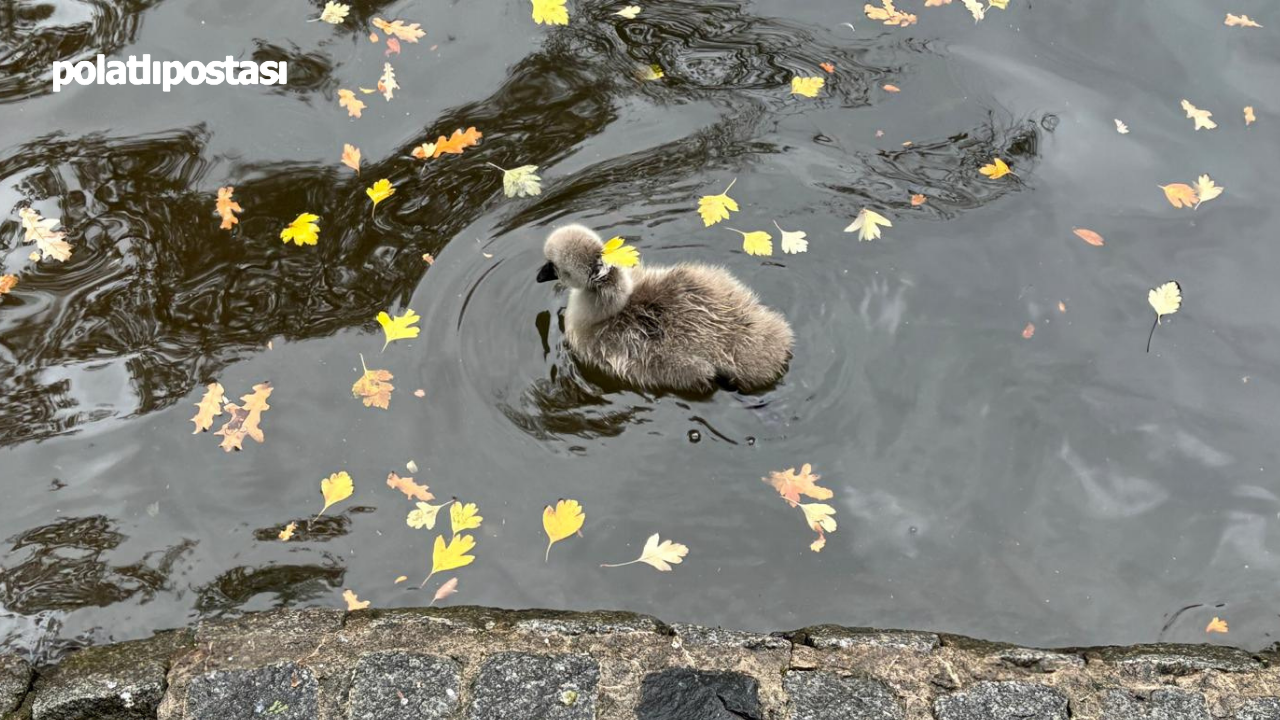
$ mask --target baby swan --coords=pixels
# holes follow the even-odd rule
[[[621,268],[604,265],[601,258],[603,244],[596,232],[577,224],[556,229],[545,242],[544,254],[548,261],[537,274],[538,283],[558,279],[571,289],[565,317],[566,339],[571,351],[587,363],[611,372],[627,383],[646,389],[705,391],[713,388],[718,376],[744,390],[764,388],[780,378],[790,358],[795,336],[783,315],[762,305],[754,293],[723,268],[688,263],[667,267],[644,266]]]

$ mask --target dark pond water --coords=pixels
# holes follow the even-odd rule
[[[308,21],[324,3],[166,0],[20,0],[0,4],[0,249],[21,285],[0,300],[0,647],[47,659],[78,645],[137,637],[207,616],[284,606],[341,606],[344,587],[381,607],[420,605],[432,533],[405,526],[409,503],[383,481],[412,459],[436,495],[477,502],[486,520],[454,601],[515,607],[626,608],[676,620],[771,630],[820,622],[933,629],[1039,645],[1211,640],[1259,648],[1279,632],[1280,310],[1274,169],[1280,164],[1280,18],[1271,2],[1015,1],[976,25],[960,3],[937,8],[902,0],[919,24],[886,29],[847,1],[647,1],[635,21],[613,16],[623,3],[571,2],[567,29],[534,25],[527,2],[357,2],[343,26]],[[546,231],[571,220],[630,237],[650,264],[695,260],[725,264],[795,324],[798,353],[784,382],[764,394],[692,398],[634,393],[574,368],[561,346],[560,295],[534,281]],[[190,60],[288,59],[288,87],[74,87],[50,94],[50,62],[98,54]],[[262,443],[228,455],[188,422],[205,384],[217,379],[234,398],[267,379],[274,385]],[[819,555],[803,522],[760,477],[807,461],[834,491],[839,528]],[[385,57],[367,38],[371,16],[423,22],[428,35],[392,59],[402,88],[390,104],[374,95],[358,121],[337,107],[337,89],[374,85]],[[69,263],[29,262],[16,212],[24,206],[63,220],[76,251]],[[589,516],[583,537],[560,542],[544,565],[541,507],[563,496],[581,500]],[[808,232],[809,253],[752,258],[726,226],[773,230],[773,223]],[[631,559],[653,531],[691,546],[686,562],[671,573],[597,565]],[[367,409],[350,396],[361,356],[396,375],[390,410]],[[1195,211],[1170,207],[1157,186],[1210,174],[1227,192]],[[507,199],[489,163],[540,166],[546,189],[539,198]],[[376,312],[409,306],[422,315],[422,335],[381,352]],[[485,133],[481,147],[423,163],[411,147],[472,124]],[[1186,301],[1143,352],[1152,317],[1147,288],[1178,279]],[[725,224],[705,229],[694,207],[733,180],[742,210]],[[315,524],[321,478],[344,469],[356,479],[356,495]],[[323,216],[317,247],[283,246],[277,232],[302,211]],[[841,231],[866,206],[895,223],[874,243]],[[245,210],[236,232],[219,231],[213,195],[230,184]],[[789,95],[793,75],[822,75],[821,62],[837,67],[818,100]],[[371,220],[364,187],[384,176],[398,189]],[[1214,111],[1218,129],[1194,131],[1180,99]],[[361,178],[338,163],[343,142],[361,147]],[[1223,9],[1250,14],[1264,29],[1223,27]],[[1017,175],[991,181],[977,172],[998,155]],[[1094,248],[1071,234],[1076,226],[1100,231],[1108,244]],[[1229,636],[1204,634],[1213,615],[1230,621]],[[660,64],[666,78],[642,83],[634,71]],[[296,519],[299,535],[283,544],[275,533]]]

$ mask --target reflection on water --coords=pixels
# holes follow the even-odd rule
[[[1152,8],[1110,7],[1084,19],[1071,7],[1020,4],[979,25],[942,7],[909,30],[875,27],[840,2],[662,2],[625,21],[608,2],[576,2],[569,28],[534,27],[523,7],[356,2],[346,24],[305,23],[324,6],[317,0],[250,13],[183,0],[110,2],[0,2],[0,104],[22,112],[0,145],[0,251],[21,285],[0,300],[0,444],[23,481],[0,525],[0,640],[35,655],[186,622],[202,614],[328,603],[347,585],[381,605],[423,602],[387,579],[420,572],[425,542],[400,526],[401,503],[375,480],[415,457],[438,496],[465,495],[491,514],[466,599],[504,605],[621,606],[701,622],[773,628],[823,621],[936,628],[1043,644],[1198,638],[1193,610],[1159,630],[1180,607],[1234,601],[1233,638],[1256,644],[1275,628],[1258,602],[1269,583],[1237,569],[1276,570],[1269,525],[1278,507],[1268,486],[1270,366],[1275,315],[1194,294],[1167,334],[1168,352],[1141,360],[1129,355],[1128,328],[1150,322],[1141,300],[1148,284],[1175,274],[1202,293],[1224,292],[1278,259],[1262,242],[1210,254],[1203,225],[1234,222],[1243,239],[1276,221],[1270,209],[1171,216],[1151,187],[1205,168],[1226,177],[1222,211],[1278,145],[1255,132],[1248,150],[1207,145],[1234,131],[1202,138],[1154,114],[1186,90],[1165,83],[1184,29]],[[700,260],[727,264],[798,327],[798,358],[780,386],[760,396],[638,394],[574,364],[561,347],[560,298],[532,282],[546,227],[574,219],[637,238],[648,262]],[[187,37],[194,57],[235,55],[290,62],[290,86],[249,91],[72,88],[48,94],[51,61],[171,50]],[[615,548],[660,528],[693,546],[689,576],[712,584],[619,573],[601,582],[587,543],[565,550],[573,565],[545,574],[510,551],[537,539],[537,508],[563,495],[585,498],[597,547]],[[188,442],[190,404],[205,382],[278,385],[264,446],[224,459]],[[764,473],[810,461],[837,487],[841,527],[822,556],[809,556],[758,485]],[[351,406],[346,366],[375,350],[376,313],[411,303],[424,316],[422,340],[383,353],[399,388],[386,415]],[[741,254],[732,233],[696,220],[696,198],[735,179],[743,208],[734,226],[806,228],[811,252],[759,261]],[[374,16],[425,22],[429,37],[392,58],[404,89],[354,122],[336,107],[337,89],[371,84],[385,58],[364,24]],[[76,250],[65,264],[28,262],[15,209],[28,206],[63,221]],[[316,480],[343,466],[359,478],[360,506],[312,520]],[[425,163],[410,156],[413,146],[469,125],[485,133],[478,148]],[[543,195],[510,201],[489,164],[542,167]],[[278,230],[303,211],[322,214],[320,244],[302,249],[279,242]],[[1150,21],[1159,31],[1143,58],[1106,56],[1125,26]],[[840,231],[865,206],[892,216],[894,231],[872,244]],[[212,199],[225,184],[246,209],[233,232],[219,230]],[[818,73],[833,64],[820,99],[799,101],[788,92],[792,76]],[[1074,225],[1106,228],[1108,255],[1067,243]],[[397,188],[371,218],[364,187],[384,177]],[[345,141],[365,149],[358,177],[336,161]],[[977,171],[998,156],[1017,174],[994,182]],[[1275,57],[1252,64],[1256,90],[1275,77]],[[1135,128],[1122,147],[1109,123],[1118,114]],[[637,80],[637,69],[661,66],[663,80]],[[276,538],[293,517],[299,529],[287,545]],[[1033,341],[1017,335],[1028,320],[1039,326]],[[1230,489],[1208,496],[1203,477]]]

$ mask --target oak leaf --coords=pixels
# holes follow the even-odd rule
[[[722,194],[703,196],[699,199],[698,211],[706,227],[711,226],[729,217],[730,212],[735,212],[739,210],[738,202],[727,194],[736,182],[736,177]]]
[[[1116,129],[1119,134],[1127,134],[1130,132],[1128,127],[1125,123],[1118,119],[1114,119]]]
[[[819,537],[809,546],[813,552],[820,552],[826,543],[825,533],[834,532],[838,527],[834,516],[836,512],[834,508],[829,505],[819,503],[799,504],[808,525],[812,530],[818,533]]]
[[[746,232],[732,228],[725,228],[741,235],[743,238],[743,251],[750,255],[768,256],[772,255],[773,249],[772,236],[765,231],[756,231]]]
[[[825,79],[819,76],[813,76],[809,77],[793,77],[791,83],[791,94],[801,95],[805,97],[814,98],[818,96],[819,92],[825,84]]]
[[[1093,230],[1082,228],[1074,228],[1073,233],[1089,244],[1096,246],[1104,246],[1104,240],[1102,236]]]
[[[35,242],[41,255],[41,259],[51,258],[64,262],[69,259],[72,253],[72,246],[65,240],[66,232],[53,230],[60,222],[57,218],[44,219],[38,212],[29,207],[19,208],[19,214],[25,233],[24,242]]]
[[[433,159],[443,154],[461,154],[465,148],[476,146],[483,134],[474,127],[468,127],[465,131],[457,128],[447,139],[444,135],[439,136],[436,142],[431,144],[430,154]]]
[[[382,409],[389,409],[389,400],[394,387],[389,381],[394,377],[389,371],[382,369],[369,370],[364,364],[364,360],[361,355],[363,374],[353,385],[351,389],[353,396],[362,399],[365,407],[376,407]]]
[[[384,53],[384,57],[389,57],[392,55],[398,55],[401,51],[400,41],[395,37],[389,37],[387,40],[387,49]]]
[[[670,572],[673,564],[680,564],[688,553],[688,547],[670,540],[661,541],[658,532],[649,537],[639,558],[628,562],[613,564],[602,564],[601,567],[620,567],[637,563],[645,563],[663,572]]]
[[[338,89],[339,105],[348,110],[349,116],[359,118],[366,104],[355,96],[354,92],[346,89]]]
[[[1193,207],[1200,201],[1194,188],[1183,183],[1173,183],[1169,185],[1159,186],[1164,192],[1167,199],[1175,208],[1184,207]]]
[[[1263,26],[1252,20],[1246,15],[1235,15],[1228,12],[1223,25],[1230,26],[1241,27],[1262,28]]]
[[[435,143],[425,143],[416,147],[411,152],[412,156],[419,159],[426,159],[434,154],[435,147]]]
[[[393,99],[395,90],[400,88],[395,78],[395,74],[393,66],[389,63],[384,63],[383,73],[377,84],[378,91],[382,93],[385,99],[389,101]]]
[[[340,24],[344,21],[350,10],[350,5],[329,1],[325,5],[320,16],[320,20],[333,24]]]
[[[983,20],[985,17],[986,8],[977,0],[962,0],[963,3],[973,16],[976,22]]]
[[[1212,113],[1206,110],[1199,109],[1184,98],[1181,102],[1181,107],[1186,112],[1186,116],[1194,120],[1194,128],[1197,132],[1200,129],[1213,129],[1217,127],[1217,123],[1211,120]]]
[[[863,208],[853,222],[845,228],[844,232],[859,232],[859,241],[870,241],[881,238],[881,231],[880,226],[893,227],[892,222],[882,215],[867,208]]]
[[[442,535],[436,537],[433,548],[431,572],[423,582],[422,587],[435,573],[461,568],[474,562],[475,556],[466,554],[473,550],[475,546],[475,540],[473,536],[464,534],[455,536],[446,544]]]
[[[824,500],[833,498],[833,492],[829,489],[816,485],[821,476],[813,473],[811,464],[804,463],[798,473],[794,467],[781,471],[772,471],[763,481],[773,486],[783,498],[787,500],[793,507],[799,505],[799,500],[802,495],[818,500]]]
[[[918,21],[915,15],[896,10],[893,0],[881,0],[881,6],[877,7],[868,3],[864,7],[864,12],[869,19],[881,21],[886,25],[905,27]]]
[[[321,480],[320,486],[325,505],[317,516],[323,515],[326,510],[333,505],[349,498],[354,493],[354,483],[350,475],[345,471],[341,471]]]
[[[220,229],[226,230],[230,229],[240,221],[234,214],[242,211],[242,207],[236,202],[232,200],[233,186],[227,186],[218,188],[215,206],[217,212],[221,218],[221,222]]]
[[[201,400],[195,404],[199,411],[191,420],[195,425],[195,429],[192,434],[197,434],[211,429],[214,417],[222,415],[222,407],[225,400],[223,387],[217,381],[209,384]]]
[[[395,20],[390,23],[375,16],[370,22],[385,33],[400,40],[411,43],[417,43],[419,39],[425,35],[424,31],[420,29],[420,23],[414,23],[406,25],[402,20]]]
[[[630,5],[614,13],[614,15],[623,17],[627,19],[635,19],[642,10],[640,6]]]
[[[625,244],[625,240],[620,237],[614,237],[605,243],[602,249],[601,256],[602,263],[607,266],[616,267],[633,267],[639,263],[639,253],[635,247]]]
[[[382,326],[386,340],[383,347],[384,352],[387,345],[396,340],[418,338],[421,328],[411,327],[418,322],[420,318],[412,309],[406,309],[404,314],[393,318],[385,311],[378,313],[377,322]]]
[[[911,205],[914,206],[918,206],[923,204],[927,201],[927,197],[922,194],[913,194],[910,199]]]
[[[454,577],[444,583],[436,591],[430,604],[431,605],[456,593],[459,582],[458,578]]]
[[[361,153],[359,149],[352,145],[344,143],[343,151],[341,160],[343,164],[354,170],[358,175],[360,171]]]
[[[348,589],[344,589],[343,597],[347,605],[347,610],[350,611],[365,609],[369,607],[371,603],[370,601],[360,601],[355,593]]]
[[[578,501],[570,499],[560,499],[554,507],[549,505],[544,508],[543,517],[544,530],[549,538],[544,562],[549,561],[549,553],[552,546],[557,542],[565,539],[580,531],[585,521],[585,513]]]
[[[230,415],[230,419],[214,434],[224,438],[220,445],[226,452],[241,450],[244,439],[248,437],[262,444],[266,439],[260,425],[263,413],[270,409],[267,401],[273,391],[269,381],[253,386],[253,392],[240,397],[243,404],[226,403],[224,408]]]
[[[387,486],[400,491],[410,499],[416,499],[424,502],[434,499],[434,495],[429,490],[428,486],[417,484],[412,477],[402,477],[394,472],[390,472],[387,479]]]
[[[308,213],[302,213],[285,228],[281,231],[280,236],[283,242],[287,243],[291,241],[299,246],[306,245],[316,245],[318,241],[319,226],[316,222],[320,216]]]
[[[566,0],[532,0],[532,18],[537,24],[567,25],[569,19],[566,7]]]
[[[818,65],[829,74],[833,74],[835,71],[835,64],[828,62],[823,62]]]
[[[451,530],[455,536],[460,532],[471,529],[478,529],[481,525],[484,518],[478,514],[478,506],[474,503],[463,503],[455,501],[450,509]]]

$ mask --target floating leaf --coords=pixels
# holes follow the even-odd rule
[[[423,502],[416,503],[416,509],[408,514],[406,520],[406,524],[410,527],[416,529],[426,528],[427,529],[434,529],[437,519],[440,510],[454,502],[453,500],[437,505],[433,505]]]
[[[743,236],[743,249],[747,254],[752,255],[768,256],[772,255],[773,245],[771,235],[764,231],[758,231],[746,232],[731,228],[726,228]]]
[[[810,549],[815,552],[820,552],[826,543],[825,533],[834,532],[837,528],[837,523],[835,519],[836,510],[829,505],[819,503],[799,504],[805,517],[807,525],[819,535],[818,539],[810,545]]]
[[[1190,208],[1195,206],[1200,201],[1195,189],[1188,185],[1181,183],[1174,183],[1169,185],[1159,186],[1164,192],[1167,199],[1175,208],[1182,207]]]
[[[325,501],[325,505],[317,516],[322,515],[331,506],[348,498],[353,494],[354,488],[353,478],[345,471],[341,471],[323,479],[320,484],[322,494]]]
[[[988,8],[993,7],[999,9],[1007,9],[1008,4],[1010,0],[988,0]]]
[[[739,210],[738,203],[727,194],[736,182],[736,177],[729,185],[724,192],[718,195],[712,195],[704,196],[699,199],[698,211],[704,222],[704,226],[708,227],[728,218],[731,211],[735,212]]]
[[[1182,301],[1180,284],[1175,281],[1169,281],[1149,291],[1148,298],[1149,303],[1158,315],[1152,327],[1147,344],[1147,353],[1149,350],[1152,336],[1157,325],[1161,323],[1162,317],[1176,313],[1179,309]]]
[[[884,84],[882,87],[886,92],[895,93],[901,92],[901,90],[898,86],[891,84]]]
[[[455,577],[442,584],[440,588],[436,591],[430,604],[432,605],[436,602],[444,599],[456,593],[459,582],[459,578]]]
[[[223,387],[217,381],[209,384],[202,398],[196,405],[198,411],[195,416],[191,419],[195,425],[195,429],[192,434],[198,434],[212,428],[213,418],[222,414],[222,407],[225,400]]]
[[[1024,328],[1022,332],[1022,337],[1025,339],[1030,339],[1034,336],[1035,330],[1035,325],[1032,323],[1028,323]]]
[[[341,160],[343,164],[354,170],[358,176],[360,169],[361,155],[361,151],[353,145],[348,144],[344,144],[344,146]]]
[[[232,200],[233,186],[218,187],[215,208],[222,221],[219,229],[228,230],[240,221],[234,214],[242,211],[242,207],[236,202]]]
[[[1253,106],[1246,106],[1243,111],[1244,113],[1244,118],[1246,126],[1250,125],[1257,121]]]
[[[483,520],[482,516],[478,515],[478,506],[474,503],[463,503],[455,501],[450,510],[451,528],[454,535],[466,530],[479,528]]]
[[[1216,185],[1214,181],[1207,174],[1203,174],[1198,177],[1195,188],[1198,199],[1195,206],[1197,207],[1201,204],[1209,201],[1221,195],[1225,188]]]
[[[18,284],[19,280],[17,276],[9,274],[4,275],[0,275],[0,296],[9,293]]]
[[[869,4],[864,5],[864,11],[867,17],[872,20],[881,21],[886,25],[905,27],[918,21],[915,15],[899,11],[895,7],[893,0],[882,0],[879,7]]]
[[[775,226],[780,231],[780,243],[782,252],[788,254],[794,254],[808,251],[808,243],[806,239],[807,233],[803,231],[785,231],[774,221]]]
[[[625,244],[625,240],[620,237],[614,237],[604,244],[601,257],[603,263],[608,266],[617,267],[633,267],[639,263],[639,254],[637,249],[632,246]]]
[[[923,204],[927,201],[927,197],[922,194],[913,194],[910,199],[911,205],[914,206],[918,206]]]
[[[455,535],[452,540],[446,544],[442,536],[437,536],[434,542],[432,560],[432,568],[427,578],[423,581],[422,586],[436,573],[457,569],[468,565],[475,561],[475,556],[466,554],[475,548],[475,540],[472,535]]]
[[[400,575],[392,582],[395,584],[399,584],[409,579],[404,575]]]
[[[425,159],[434,155],[435,147],[435,143],[425,143],[416,147],[411,151],[411,155],[416,158]]]
[[[389,63],[384,63],[383,73],[380,78],[377,84],[377,90],[383,94],[385,100],[389,101],[393,99],[395,90],[400,88],[395,78],[395,72],[393,66]]]
[[[333,24],[340,24],[344,21],[350,10],[350,6],[345,4],[330,1],[326,3],[320,16],[320,20]]]
[[[993,180],[1001,178],[1012,173],[1009,167],[1001,158],[993,158],[993,163],[983,166],[978,170],[981,174]]]
[[[316,245],[318,241],[319,226],[316,222],[320,216],[308,213],[302,213],[297,218],[281,231],[280,236],[283,242],[287,243],[291,241],[299,246],[306,245]]]
[[[801,77],[792,77],[791,86],[791,94],[801,95],[805,97],[814,98],[818,96],[819,92],[825,84],[825,79],[819,76]]]
[[[544,562],[548,561],[551,547],[557,542],[563,540],[580,531],[585,521],[585,513],[578,501],[569,499],[560,499],[554,508],[549,505],[544,508],[543,517],[543,523],[544,529],[549,539]]]
[[[345,589],[343,593],[343,597],[346,602],[348,611],[352,611],[365,609],[369,607],[371,603],[370,601],[360,601],[355,593],[349,589]]]
[[[414,499],[422,501],[429,501],[435,498],[429,490],[428,486],[417,484],[412,477],[402,477],[394,472],[390,472],[386,482],[388,487],[398,490],[410,499]]]
[[[389,22],[375,16],[370,23],[385,33],[399,40],[411,43],[417,43],[419,39],[425,35],[424,31],[420,29],[420,23],[414,23],[406,25],[403,21],[397,20]]]
[[[384,57],[389,57],[392,55],[398,55],[401,51],[400,41],[395,37],[389,37],[387,40],[387,49],[384,53]]]
[[[635,19],[641,11],[641,6],[631,5],[625,7],[613,14],[629,19]]]
[[[870,241],[881,238],[881,230],[879,226],[892,227],[892,222],[885,217],[874,211],[863,208],[853,222],[845,228],[844,232],[859,232],[859,241]]]
[[[354,92],[346,89],[338,89],[339,105],[348,110],[349,116],[359,118],[366,104],[355,96]]]
[[[962,0],[963,3],[973,16],[976,22],[983,20],[985,17],[985,12],[986,8],[977,0]]]
[[[224,408],[230,415],[230,419],[214,434],[224,438],[220,445],[226,452],[241,450],[244,439],[248,437],[260,443],[264,442],[265,436],[260,426],[263,413],[271,408],[266,402],[274,390],[269,383],[264,382],[253,386],[253,392],[240,397],[243,404],[225,403]]]
[[[1102,236],[1095,231],[1083,228],[1074,228],[1073,233],[1089,244],[1096,246],[1104,246],[1104,240]]]
[[[1215,616],[1205,628],[1205,633],[1228,633],[1229,629],[1227,621]]]
[[[833,498],[833,492],[829,489],[816,485],[821,476],[812,472],[812,464],[804,463],[798,473],[795,468],[771,472],[769,476],[761,480],[773,486],[793,507],[799,504],[799,500],[802,495],[818,500],[824,500]]]
[[[665,73],[660,65],[656,64],[650,64],[639,69],[636,73],[637,77],[643,81],[653,81],[665,77]]]
[[[1262,28],[1263,26],[1252,20],[1246,15],[1235,15],[1228,12],[1223,25],[1231,27],[1241,27]]]
[[[1200,129],[1213,129],[1217,127],[1216,123],[1210,119],[1213,114],[1209,111],[1200,109],[1191,104],[1188,100],[1184,99],[1181,102],[1181,107],[1186,112],[1186,116],[1194,120],[1194,128],[1197,132]]]
[[[649,537],[643,549],[640,557],[632,561],[616,564],[602,564],[601,567],[615,568],[638,563],[646,563],[660,571],[665,572],[671,571],[674,564],[680,564],[688,553],[688,546],[667,540],[659,542],[659,534],[656,533]]]
[[[292,538],[297,528],[297,522],[291,522],[278,533],[279,540],[288,542]]]
[[[503,181],[504,191],[507,197],[514,197],[535,196],[541,194],[541,179],[536,173],[538,166],[534,165],[527,165],[508,170],[489,162],[488,164],[504,173]]]
[[[1119,134],[1127,134],[1130,132],[1128,127],[1125,123],[1118,119],[1114,119],[1116,129]]]
[[[24,242],[35,242],[41,255],[41,259],[51,258],[64,262],[69,259],[72,253],[72,246],[65,241],[66,232],[52,230],[60,223],[59,219],[43,219],[40,214],[31,208],[25,207],[18,210],[25,233]]]
[[[832,75],[835,71],[835,64],[828,62],[823,62],[818,65],[826,72]]]
[[[567,25],[569,19],[566,7],[566,0],[532,0],[532,18],[537,24]]]
[[[396,193],[394,187],[388,179],[384,178],[379,180],[366,189],[366,193],[373,203],[373,211],[376,212],[376,208],[379,203]]]
[[[465,130],[457,129],[447,139],[444,135],[439,136],[435,143],[425,144],[419,147],[427,153],[426,148],[430,147],[429,153],[432,158],[437,158],[443,154],[462,154],[465,148],[476,146],[483,135],[474,127],[470,127]]]
[[[377,407],[385,410],[389,408],[389,400],[394,387],[389,381],[394,377],[389,371],[380,369],[370,370],[364,364],[364,360],[361,355],[363,374],[352,386],[352,395],[362,399],[365,407]]]
[[[411,339],[419,336],[420,328],[412,326],[421,319],[412,309],[406,309],[405,314],[393,318],[385,311],[378,313],[377,320],[382,327],[386,339],[383,348],[384,352],[390,342],[401,339]]]

